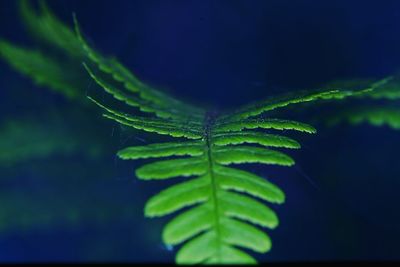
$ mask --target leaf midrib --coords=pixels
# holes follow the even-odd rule
[[[208,171],[211,181],[211,185],[212,197],[214,205],[214,220],[216,235],[216,258],[219,259],[221,258],[221,234],[219,218],[219,208],[217,192],[218,187],[216,179],[213,168],[214,163],[212,153],[212,128],[215,121],[215,117],[209,114],[206,115],[204,130],[205,128],[205,138],[206,154],[208,162]]]

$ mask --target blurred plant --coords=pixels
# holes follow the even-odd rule
[[[386,83],[369,92],[339,101],[325,101],[317,105],[305,105],[297,111],[297,116],[308,118],[311,123],[324,125],[330,127],[343,123],[347,123],[351,125],[358,125],[363,123],[367,123],[373,126],[386,126],[396,130],[400,130],[400,76],[397,74]],[[346,88],[353,89],[356,87],[368,87],[376,81],[369,79],[354,79],[352,80],[339,80],[328,83],[324,88]]]
[[[22,47],[0,39],[0,57],[18,72],[30,78],[39,86],[44,87],[61,97],[56,105],[51,102],[41,99],[34,101],[35,97],[25,88],[12,88],[13,96],[3,101],[4,113],[15,108],[15,112],[11,112],[0,119],[0,199],[3,204],[0,210],[0,232],[35,228],[58,227],[70,227],[88,223],[95,224],[103,224],[109,221],[124,220],[133,220],[135,204],[125,205],[127,198],[133,202],[138,197],[128,192],[115,192],[122,188],[113,188],[115,172],[114,167],[108,158],[119,145],[118,134],[111,136],[111,125],[100,119],[96,110],[89,105],[86,96],[86,89],[89,85],[88,78],[81,64],[84,57],[75,33],[51,14],[44,2],[40,2],[40,11],[35,11],[28,1],[19,1],[22,20],[31,35],[39,41],[38,49]],[[8,102],[13,104],[9,109],[5,108]]]
[[[0,127],[0,166],[7,167],[14,167],[23,162],[27,162],[31,160],[41,160],[50,158],[54,156],[74,156],[77,152],[82,153],[89,158],[98,158],[102,156],[105,149],[104,144],[100,143],[101,140],[94,140],[87,135],[93,132],[78,127],[84,124],[78,120],[76,114],[70,118],[66,118],[66,113],[60,112],[60,114],[54,113],[49,113],[40,117],[45,119],[38,120],[36,116],[30,114],[30,117],[12,118],[5,119]],[[79,134],[75,131],[79,129]],[[98,135],[93,138],[98,138]]]
[[[340,111],[336,113],[326,114],[325,119],[330,126],[335,125],[341,122],[347,122],[353,125],[356,125],[365,122],[375,126],[381,126],[386,125],[396,130],[400,130],[400,76],[395,76],[392,80],[382,86],[378,89],[341,104],[337,109]],[[349,81],[345,82],[339,81],[334,84],[340,86],[353,86],[354,81]],[[356,81],[359,84],[365,84],[370,81]]]
[[[40,49],[36,50],[15,45],[4,40],[0,40],[0,56],[17,71],[29,77],[38,84],[63,95],[70,99],[77,99],[86,104],[85,92],[84,88],[87,88],[87,78],[81,70],[81,63],[84,58],[77,39],[73,32],[50,12],[44,1],[40,1],[40,11],[36,12],[29,1],[21,0],[19,3],[19,8],[22,20],[29,33],[40,42]]]

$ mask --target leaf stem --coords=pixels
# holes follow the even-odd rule
[[[211,113],[207,113],[205,119],[205,126],[204,137],[206,145],[206,151],[205,155],[207,156],[208,164],[208,170],[211,181],[212,189],[212,198],[214,205],[214,221],[216,232],[216,240],[217,238],[216,247],[217,245],[216,252],[216,256],[219,261],[221,254],[221,234],[220,229],[219,212],[218,195],[217,193],[218,187],[216,179],[214,175],[213,167],[214,163],[212,153],[212,128],[215,122],[215,114]]]

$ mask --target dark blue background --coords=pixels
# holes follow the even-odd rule
[[[115,55],[145,81],[164,88],[175,95],[196,103],[232,107],[285,91],[316,87],[333,79],[361,77],[377,78],[392,74],[400,68],[400,1],[348,1],[267,0],[237,1],[185,0],[99,1],[56,0],[47,2],[64,21],[71,21],[71,13],[75,12],[85,33],[97,47],[105,53]],[[281,186],[287,194],[287,203],[276,208],[281,220],[280,226],[270,233],[273,240],[273,250],[258,259],[273,261],[324,260],[399,260],[400,218],[400,169],[399,165],[400,133],[384,127],[376,128],[368,126],[350,127],[345,125],[334,129],[321,129],[317,136],[300,136],[304,149],[291,154],[297,159],[297,165],[291,169],[261,168],[259,171]],[[124,221],[100,228],[89,225],[71,229],[48,229],[0,234],[0,261],[76,261],[80,260],[133,261],[171,261],[174,255],[164,248],[159,240],[161,220],[143,219],[139,209],[135,221]],[[0,37],[24,44],[29,39],[19,22],[15,1],[0,0]],[[7,102],[8,85],[21,77],[1,62],[0,67],[1,104]],[[109,183],[124,188],[132,185],[132,193],[146,190],[146,183],[134,184],[127,178],[123,182],[110,179]],[[156,242],[143,241],[142,229],[153,229]],[[122,177],[132,177],[132,169],[123,164]],[[82,252],[86,247],[97,247],[88,255]],[[138,200],[142,207],[145,200],[144,196]],[[32,86],[26,80],[24,86]]]

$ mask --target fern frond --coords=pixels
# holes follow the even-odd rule
[[[384,79],[372,84],[368,87],[360,90],[348,89],[345,90],[341,89],[326,89],[318,90],[313,92],[307,91],[295,92],[291,92],[283,95],[279,97],[272,97],[262,102],[246,106],[228,115],[228,117],[222,117],[222,120],[227,119],[228,121],[237,120],[241,120],[260,115],[265,112],[271,111],[278,108],[282,108],[290,105],[319,100],[320,99],[326,100],[331,99],[343,99],[351,96],[358,95],[362,95],[374,91],[374,89],[382,86],[394,78],[392,77],[388,77]]]
[[[165,216],[185,210],[172,219],[165,227],[162,235],[164,243],[173,246],[181,246],[175,258],[178,263],[255,263],[255,259],[242,249],[263,253],[271,249],[271,240],[261,228],[274,229],[279,223],[277,215],[265,202],[280,204],[284,202],[285,196],[282,190],[268,180],[246,171],[230,166],[234,164],[262,164],[282,166],[292,166],[295,162],[289,155],[269,148],[299,149],[301,145],[296,141],[283,135],[269,133],[263,131],[268,130],[282,131],[289,130],[312,134],[316,132],[315,128],[302,122],[257,116],[277,108],[281,108],[291,104],[322,99],[339,99],[373,90],[369,88],[360,90],[329,90],[316,93],[294,93],[271,99],[258,106],[249,106],[242,111],[217,115],[207,113],[201,117],[199,112],[194,116],[167,116],[157,110],[169,111],[171,103],[168,99],[164,103],[162,98],[154,99],[141,91],[140,84],[133,84],[116,71],[115,62],[104,58],[86,46],[87,51],[92,59],[92,65],[97,64],[96,75],[91,67],[86,69],[95,81],[115,98],[132,106],[138,107],[138,111],[146,114],[146,117],[128,114],[112,109],[93,99],[91,100],[105,111],[105,116],[122,124],[146,131],[187,139],[185,140],[129,147],[122,150],[117,154],[123,159],[157,159],[136,169],[136,176],[143,180],[161,180],[185,177],[184,181],[178,182],[152,197],[145,206],[145,216],[150,217]],[[155,106],[153,110],[146,109],[139,102],[140,98]],[[174,111],[177,115],[187,109],[179,105]],[[103,79],[104,74],[110,77]],[[135,100],[135,104],[128,103]],[[88,45],[82,40],[84,46]]]
[[[364,79],[342,80],[333,81],[327,84],[325,87],[338,87],[351,89],[358,88],[375,88],[372,90],[363,94],[357,95],[357,98],[365,98],[380,99],[393,100],[400,99],[400,76],[398,73],[396,74],[381,80]]]
[[[373,99],[380,99],[393,100],[400,99],[400,75],[398,74],[399,75],[395,75],[393,79],[392,79],[387,83],[383,84],[376,90],[374,90],[365,95]]]
[[[310,112],[311,113],[311,117],[315,122],[322,121],[331,126],[343,122],[347,122],[353,125],[359,124],[363,122],[369,123],[370,125],[377,126],[387,125],[394,129],[399,129],[399,114],[400,84],[400,77],[398,74],[379,81],[367,80],[348,80],[331,82],[330,84],[347,88],[356,87],[373,87],[375,89],[366,93],[357,95],[353,98],[338,102],[326,103],[326,106],[331,108],[332,110],[322,114]],[[306,112],[312,107],[303,107],[304,111]]]
[[[2,58],[17,71],[30,78],[38,84],[44,86],[73,100],[86,100],[85,96],[87,76],[81,70],[81,63],[84,59],[86,55],[74,31],[55,16],[47,6],[44,1],[40,1],[39,11],[35,9],[28,0],[19,0],[19,9],[22,20],[29,33],[41,41],[40,49],[28,49],[12,43],[0,40],[0,57]]]
[[[300,147],[298,142],[286,136],[266,133],[259,131],[249,131],[256,129],[293,130],[308,133],[315,133],[315,129],[309,125],[295,121],[261,118],[240,120],[236,118],[222,121],[210,115],[206,116],[201,123],[192,118],[191,127],[187,128],[187,121],[153,117],[139,118],[113,110],[95,101],[101,107],[107,112],[107,116],[121,123],[137,128],[146,123],[158,122],[158,127],[175,125],[168,130],[196,130],[198,140],[153,144],[122,149],[118,154],[123,159],[158,158],[174,156],[179,158],[169,159],[148,163],[136,170],[136,177],[145,180],[160,180],[181,177],[189,177],[185,181],[175,184],[152,197],[146,204],[145,213],[146,217],[158,217],[178,212],[183,208],[188,209],[174,218],[165,226],[162,237],[165,243],[171,245],[182,245],[176,257],[177,263],[255,263],[254,258],[238,248],[242,248],[263,253],[271,249],[271,239],[259,227],[274,229],[279,223],[277,214],[263,202],[279,204],[284,203],[285,195],[277,186],[263,178],[249,172],[227,166],[234,164],[255,163],[283,166],[290,166],[294,164],[294,160],[286,154],[265,147],[286,148],[295,149]],[[179,137],[191,138],[191,136],[179,134]],[[155,132],[165,134],[159,127]],[[259,145],[257,146],[242,145],[247,143]]]
[[[120,100],[128,99],[123,97],[124,92],[127,93],[132,93],[143,100],[154,104],[152,108],[157,107],[165,111],[174,112],[175,116],[194,117],[198,119],[203,117],[204,111],[191,105],[186,104],[145,84],[142,82],[120,63],[114,58],[110,58],[104,57],[88,45],[82,34],[77,21],[74,16],[75,26],[75,30],[82,47],[85,51],[87,57],[96,69],[94,72],[92,68],[87,68],[92,77],[103,87],[101,78],[93,74],[96,73],[102,72],[111,76],[115,81],[123,83],[119,90],[110,86],[106,86],[106,91],[113,95]],[[139,104],[138,107],[146,110],[146,107]]]
[[[146,204],[145,215],[149,217],[165,216],[185,208],[190,208],[171,220],[164,229],[163,239],[166,244],[177,245],[184,243],[177,255],[177,263],[203,263],[207,261],[221,263],[226,262],[239,263],[229,258],[232,252],[241,263],[254,263],[254,258],[232,246],[237,246],[259,252],[267,252],[271,246],[270,238],[261,230],[251,224],[273,229],[278,225],[278,219],[275,213],[261,201],[267,201],[273,203],[284,203],[284,193],[272,183],[256,175],[237,169],[225,166],[233,164],[256,163],[289,166],[294,164],[293,159],[284,153],[264,148],[268,147],[299,148],[299,144],[289,137],[250,131],[239,131],[243,128],[258,128],[257,121],[244,121],[238,127],[235,123],[218,125],[213,118],[206,118],[201,127],[202,134],[198,133],[197,140],[154,144],[132,147],[121,150],[118,154],[122,159],[157,158],[174,156],[179,158],[157,161],[148,163],[136,170],[136,175],[139,179],[148,180],[170,179],[177,177],[197,177],[174,185],[151,198]],[[140,118],[115,111],[93,100],[107,112],[108,116],[119,122],[136,128],[140,125],[157,121],[159,126],[170,126],[173,121],[163,118]],[[315,131],[311,126],[292,121],[276,120],[266,120],[264,124],[260,124],[263,128],[286,129],[294,129],[311,133]],[[188,125],[184,121],[175,120],[174,131],[178,131]],[[194,248],[205,250],[205,255],[197,251],[189,258],[189,254]],[[205,241],[215,244],[206,248],[200,248]],[[243,143],[254,143],[262,146],[258,147],[241,145]],[[166,133],[157,128],[156,133]],[[198,125],[193,121],[192,127]],[[189,138],[190,136],[179,136]]]
[[[400,104],[398,100],[400,99],[400,76],[396,75],[393,79],[379,87],[378,89],[368,93],[364,98],[370,98],[376,100],[384,100],[384,103],[376,103],[366,106],[361,104],[359,105],[351,105],[340,112],[334,121],[345,120],[354,125],[366,122],[374,126],[379,126],[386,125],[394,129],[400,130]]]
[[[141,111],[147,113],[155,113],[158,117],[165,118],[178,118],[182,117],[182,113],[177,110],[171,108],[167,109],[152,102],[141,98],[135,94],[131,92],[126,92],[117,88],[120,86],[118,81],[105,77],[108,74],[99,72],[95,73],[86,63],[84,66],[87,71],[92,79],[108,93],[112,95],[116,99],[125,103],[130,106],[137,108]],[[190,117],[190,115],[186,115],[184,116]]]
[[[191,139],[199,139],[202,137],[201,126],[192,120],[188,121],[183,121],[151,117],[132,116],[118,111],[113,110],[101,104],[97,101],[90,97],[88,98],[108,112],[103,115],[103,116],[109,119],[119,122],[119,123],[136,129],[143,130],[149,132],[155,132],[160,134],[169,135],[175,137],[185,137]]]

